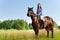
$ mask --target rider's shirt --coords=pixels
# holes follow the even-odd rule
[[[37,15],[42,15],[42,8],[38,8],[37,11]]]

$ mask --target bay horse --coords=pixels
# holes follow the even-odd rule
[[[36,36],[38,36],[39,30],[41,26],[41,22],[40,24],[38,17],[39,19],[38,15],[35,14],[33,10],[33,8],[28,8],[27,16],[30,17],[31,17],[32,22],[32,26]],[[44,16],[42,20],[43,20],[44,24],[44,28],[46,29],[47,33],[47,37],[49,37],[49,31],[51,31],[52,33],[52,37],[53,39],[53,19],[52,18],[48,16]]]

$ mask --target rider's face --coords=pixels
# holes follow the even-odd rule
[[[39,5],[39,9],[40,7],[42,5]]]

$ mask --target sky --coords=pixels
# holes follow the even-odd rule
[[[31,23],[31,18],[29,16],[28,18],[26,14],[27,14],[28,7],[33,7],[34,12],[36,13],[37,8],[37,4],[40,3],[41,3],[42,7],[42,14],[43,12],[42,19],[44,16],[48,16],[52,17],[55,22],[59,25],[60,25],[60,0],[0,0],[0,18],[1,22],[3,20],[10,20],[14,19],[12,20],[17,19],[23,19],[27,21],[29,23]]]

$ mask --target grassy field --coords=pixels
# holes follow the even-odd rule
[[[12,30],[0,30],[0,40],[55,40],[60,40],[60,29],[54,29],[54,38],[52,39],[51,36],[51,31],[50,33],[50,37],[48,39],[46,36],[46,32],[43,28],[43,30],[40,30],[39,35],[39,36],[40,37],[36,38],[33,30],[16,30],[10,29]]]

